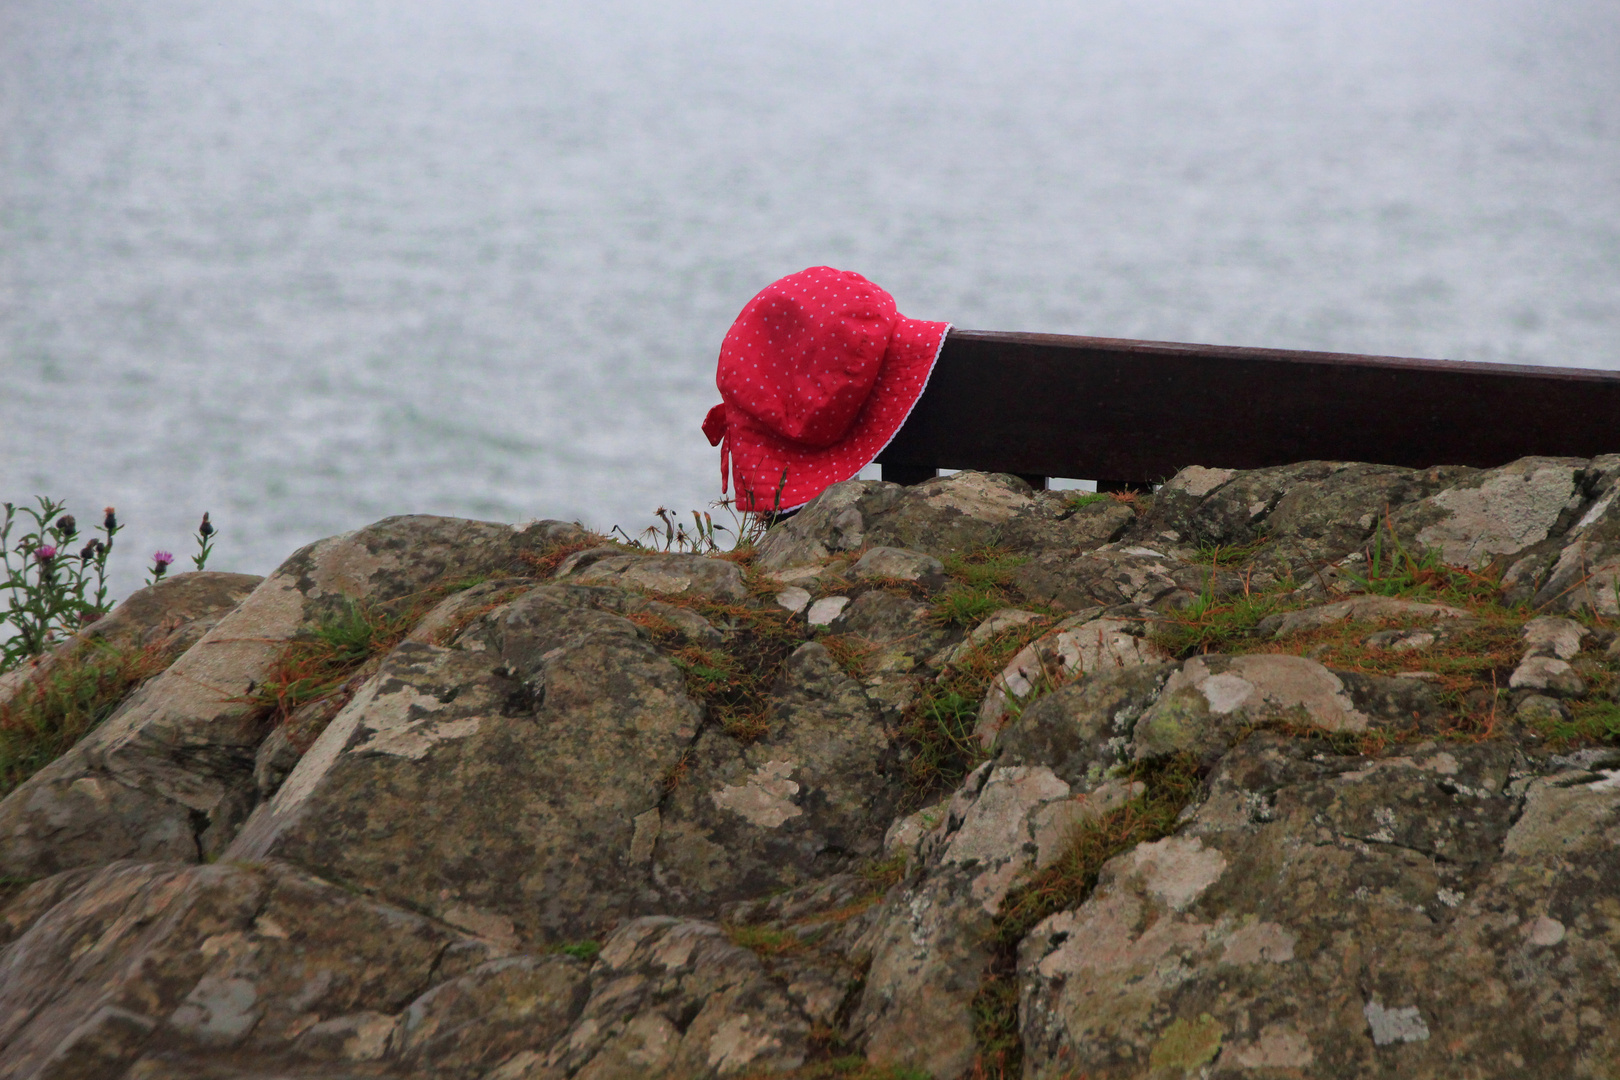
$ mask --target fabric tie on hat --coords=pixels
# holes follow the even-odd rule
[[[721,447],[722,492],[734,478],[738,508],[752,511],[793,510],[832,484],[853,477],[889,443],[926,387],[949,324],[909,319],[898,313],[892,296],[857,273],[814,266],[773,283],[750,300],[728,332],[720,352],[716,381],[724,402],[710,410],[702,427],[711,444]]]

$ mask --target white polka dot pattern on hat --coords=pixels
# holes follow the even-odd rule
[[[908,319],[899,315],[889,294],[856,273],[815,266],[772,283],[745,306],[722,345],[716,382],[726,403],[726,437],[739,506],[745,509],[787,509],[802,504],[830,485],[853,476],[873,460],[899,428],[925,388],[949,324]]]

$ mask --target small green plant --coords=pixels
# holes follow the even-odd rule
[[[582,940],[565,943],[557,947],[557,951],[565,955],[587,962],[593,962],[601,951],[601,944],[593,940]]]
[[[973,626],[1003,605],[1002,600],[987,588],[970,586],[953,588],[942,594],[934,603],[930,614],[933,621],[944,626],[953,625],[967,627]]]
[[[1225,544],[1201,542],[1197,545],[1194,561],[1213,565],[1234,565],[1246,562],[1250,559],[1269,542],[1269,537],[1262,536],[1252,541],[1241,544]]]
[[[1066,498],[1064,504],[1066,510],[1075,511],[1094,504],[1110,501],[1109,493],[1077,491]]]
[[[984,546],[963,553],[948,555],[944,561],[946,572],[957,584],[941,595],[934,603],[931,618],[940,625],[971,626],[996,610],[1016,604],[1016,593],[1012,586],[1016,569],[1028,561],[1028,556],[1015,554],[993,546]]]
[[[1609,743],[1620,742],[1620,702],[1584,700],[1570,703],[1572,718],[1567,721],[1559,720],[1545,721],[1535,725],[1539,734],[1559,744],[1589,740]]]
[[[0,642],[0,673],[9,670],[25,660],[42,654],[57,642],[107,613],[112,606],[107,598],[106,562],[120,527],[113,509],[107,507],[98,536],[92,536],[75,554],[68,549],[81,538],[76,519],[59,502],[41,497],[36,508],[23,507],[20,512],[32,520],[32,528],[12,544],[11,533],[18,520],[18,506],[4,503],[4,517],[0,524],[0,548],[8,606],[0,625],[11,631]]]
[[[908,788],[913,794],[912,802],[922,804],[927,795],[955,785],[985,758],[985,752],[974,736],[978,709],[977,700],[955,690],[926,691],[909,722],[904,725],[902,733],[912,752],[906,764]]]
[[[101,525],[75,554],[70,547],[83,539],[75,516],[66,512],[65,504],[39,496],[36,508],[20,507],[20,514],[32,521],[32,528],[12,544],[11,531],[21,521],[17,505],[7,502],[0,523],[0,556],[3,572],[0,585],[7,593],[7,609],[0,617],[0,674],[40,654],[111,611],[106,581],[107,561],[121,526],[113,507],[105,508]],[[200,552],[191,558],[197,570],[204,569],[217,533],[206,512],[196,537]],[[174,556],[167,551],[157,551],[146,584],[162,581]]]
[[[1177,658],[1184,658],[1198,653],[1240,651],[1243,643],[1251,639],[1256,627],[1267,615],[1302,605],[1290,595],[1296,590],[1293,580],[1284,581],[1269,589],[1258,591],[1246,590],[1240,595],[1225,600],[1216,596],[1214,584],[1215,569],[1212,565],[1209,578],[1197,598],[1185,608],[1168,613],[1151,634],[1154,641]]]
[[[310,633],[287,643],[266,679],[251,691],[251,701],[269,710],[277,723],[284,723],[300,706],[338,691],[349,678],[367,662],[387,652],[406,635],[421,613],[422,601],[406,612],[392,612],[384,605],[367,605],[351,600],[325,618]]]
[[[1364,550],[1367,571],[1362,576],[1348,570],[1342,571],[1345,578],[1368,594],[1411,599],[1438,599],[1452,603],[1494,601],[1500,596],[1500,583],[1497,578],[1465,568],[1443,564],[1438,549],[1430,549],[1419,558],[1410,554],[1401,542],[1386,511],[1385,522],[1375,534],[1371,545]]]
[[[721,927],[731,943],[765,957],[785,956],[804,952],[809,948],[808,944],[795,933],[759,926],[727,923]]]

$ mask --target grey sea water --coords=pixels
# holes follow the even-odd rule
[[[820,262],[861,271],[895,293],[903,312],[962,326],[1620,368],[1620,5],[1608,0],[1200,0],[929,2],[609,0],[588,5],[497,0],[9,0],[0,7],[0,499],[60,496],[91,516],[112,502],[129,524],[120,586],[138,581],[134,557],[163,546],[181,553],[202,509],[223,527],[216,567],[265,572],[300,544],[398,512],[433,512],[514,521],[547,515],[636,530],[660,504],[686,511],[718,496],[718,458],[699,433],[724,329],[751,294],[773,278]]]

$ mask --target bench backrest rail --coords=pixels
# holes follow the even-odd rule
[[[1445,464],[1491,467],[1528,455],[1589,457],[1620,451],[1620,372],[1048,335],[951,330],[929,384],[903,428],[877,459],[886,478],[913,483],[941,468],[1016,473],[1038,483],[1051,476],[1097,479],[1112,487],[1162,481],[1189,464],[1245,469],[1309,460],[1350,460],[1416,467]]]

